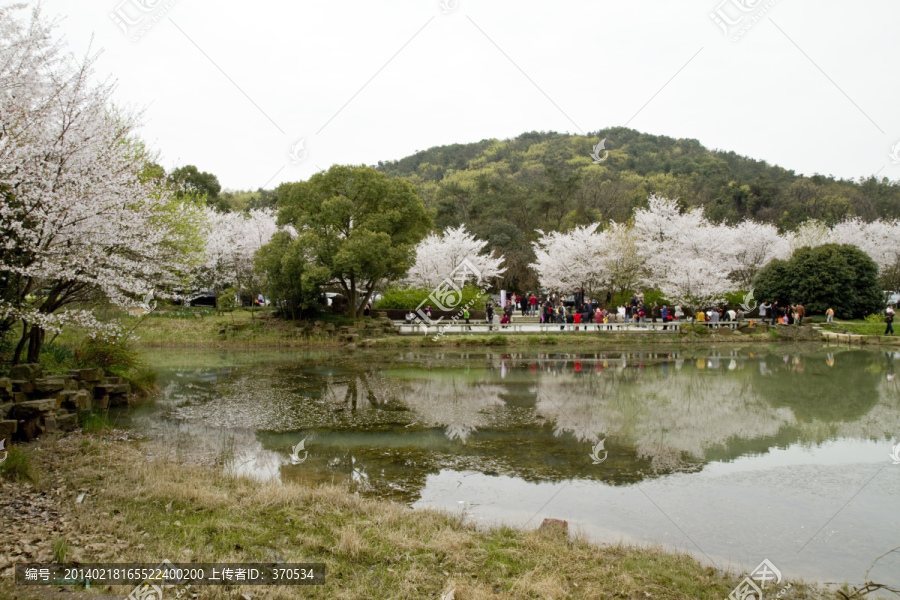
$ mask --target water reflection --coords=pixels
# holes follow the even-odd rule
[[[716,349],[704,350],[509,353],[473,352],[283,355],[251,364],[162,369],[160,397],[155,405],[128,415],[152,429],[171,432],[174,424],[204,428],[193,433],[198,440],[220,430],[250,432],[260,449],[241,442],[243,472],[256,469],[258,477],[274,476],[272,460],[255,458],[261,449],[287,457],[293,444],[307,436],[310,461],[294,468],[279,461],[277,468],[287,477],[318,467],[376,492],[414,502],[428,474],[450,466],[518,476],[528,480],[562,481],[574,477],[626,484],[675,472],[695,472],[711,461],[730,461],[794,444],[811,445],[842,438],[888,440],[900,430],[900,404],[894,372],[899,353],[843,349],[798,351]],[[603,469],[592,468],[589,448],[603,438],[610,455]]]
[[[729,530],[736,539],[752,539],[754,532],[736,523],[757,518],[755,503],[774,511],[765,515],[767,544],[792,553],[819,527],[861,487],[860,476],[871,477],[900,431],[900,396],[895,375],[900,353],[846,348],[716,348],[701,349],[520,352],[381,352],[238,355],[163,356],[158,401],[120,414],[122,419],[168,441],[171,451],[262,478],[279,478],[307,483],[342,482],[360,492],[419,505],[453,507],[462,500],[480,517],[525,522],[552,496],[554,516],[562,516],[599,535],[676,544],[664,519],[641,529],[642,515],[634,512],[646,493],[702,519],[692,527],[709,535],[703,551],[743,562],[716,532]],[[900,467],[883,471],[854,502],[864,502],[869,514],[855,519],[853,533],[840,541],[859,555],[835,568],[854,567],[890,548],[880,548],[900,531],[892,506],[900,488]],[[816,542],[806,549],[796,568],[834,564],[833,547],[815,549]],[[305,437],[309,458],[301,465],[289,464],[291,447]],[[589,455],[593,444],[604,438],[609,459],[596,466]],[[560,486],[567,486],[571,493],[555,496]],[[805,517],[811,520],[789,534]],[[748,551],[747,562],[760,560]]]

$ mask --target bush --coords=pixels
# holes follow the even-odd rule
[[[237,291],[233,286],[225,290],[217,299],[217,308],[219,312],[232,311],[239,306],[236,297]]]
[[[776,300],[781,304],[803,302],[807,315],[822,314],[831,306],[839,318],[862,318],[868,314],[880,311],[883,306],[882,292],[878,280],[878,266],[872,259],[857,247],[849,245],[827,244],[813,248],[804,247],[796,250],[789,261],[773,260],[763,268],[754,280],[757,301]]]
[[[49,374],[58,373],[63,373],[69,370],[74,361],[75,356],[74,352],[71,348],[52,343],[43,345],[40,352],[39,362],[43,365],[45,373]]]
[[[423,302],[429,301],[429,297],[434,290],[432,289],[391,287],[385,290],[382,298],[375,304],[374,309],[415,309]],[[458,309],[471,302],[470,309],[485,309],[485,302],[490,296],[481,293],[481,289],[471,285],[466,285],[462,291],[462,298],[452,306],[447,308]],[[432,301],[432,309],[438,309],[437,305]]]
[[[884,320],[885,318],[883,314],[870,314],[865,317],[865,322],[872,324],[884,324]]]
[[[708,335],[711,333],[711,329],[705,325],[697,324],[693,324],[685,322],[679,326],[679,334],[685,334]]]
[[[126,342],[117,340],[113,341],[100,338],[89,338],[75,351],[74,355],[76,368],[101,368],[105,371],[111,371],[115,369],[119,371],[125,371],[135,368],[144,366],[137,352],[128,346]]]
[[[127,342],[120,340],[105,340],[101,338],[95,338],[86,340],[74,353],[74,368],[101,368],[107,373],[124,378],[135,391],[150,391],[155,387],[157,374],[144,363],[138,352],[131,347]]]
[[[6,460],[0,466],[0,475],[9,480],[18,482],[23,480],[37,483],[37,477],[31,466],[28,455],[19,447],[13,446],[8,448],[8,452]]]
[[[112,425],[106,412],[90,410],[91,411],[83,411],[80,416],[81,420],[83,433],[95,433],[105,431],[111,429]]]

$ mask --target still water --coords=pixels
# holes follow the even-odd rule
[[[461,511],[477,522],[535,527],[546,517],[563,519],[599,542],[655,543],[690,553],[705,562],[732,570],[751,569],[767,557],[787,578],[829,582],[861,582],[875,558],[900,545],[900,467],[889,456],[900,439],[900,390],[894,375],[900,364],[900,352],[814,347],[590,350],[567,349],[514,353],[491,351],[367,351],[224,353],[217,351],[162,351],[150,356],[162,389],[155,401],[116,415],[119,422],[165,440],[176,458],[221,463],[252,477],[348,485],[361,494],[388,498],[414,506]],[[900,587],[900,552],[879,559],[868,579]],[[304,440],[303,462],[292,465],[291,450]]]

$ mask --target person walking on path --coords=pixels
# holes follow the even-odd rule
[[[892,324],[894,316],[894,310],[892,306],[888,306],[885,312],[885,317],[886,329],[884,335],[894,335]]]
[[[833,323],[834,313],[834,312],[833,308],[829,307],[826,312],[826,323]]]

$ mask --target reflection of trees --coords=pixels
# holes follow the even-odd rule
[[[684,367],[677,375],[663,376],[660,366],[640,370],[640,376],[626,382],[614,373],[602,373],[590,380],[562,377],[541,379],[537,412],[556,423],[556,435],[567,432],[586,443],[607,436],[621,444],[633,446],[638,457],[650,460],[655,470],[671,470],[681,467],[683,453],[702,461],[711,447],[724,445],[733,437],[757,438],[774,435],[781,427],[794,421],[788,409],[774,411],[750,391],[744,378],[718,374],[707,377],[705,365],[703,371],[692,365]]]
[[[414,411],[418,422],[427,426],[438,425],[446,428],[446,435],[451,439],[458,439],[465,442],[468,437],[479,428],[487,426],[491,421],[489,410],[503,405],[500,395],[504,392],[503,386],[480,383],[467,383],[451,377],[442,377],[407,381],[403,382],[403,403]]]
[[[850,350],[838,353],[834,358],[835,364],[841,370],[835,371],[827,365],[825,353],[768,355],[761,360],[760,369],[754,372],[752,383],[753,390],[770,405],[776,408],[789,408],[798,420],[805,423],[820,421],[828,423],[852,422],[858,420],[868,413],[878,404],[881,397],[877,388],[881,379],[878,355],[867,351]]]
[[[313,436],[315,450],[306,464],[281,466],[282,476],[345,480],[368,492],[413,500],[429,474],[448,468],[514,475],[528,480],[601,479],[618,483],[638,480],[652,473],[694,469],[711,460],[728,460],[799,442],[815,443],[840,437],[884,438],[900,431],[900,381],[888,380],[900,355],[834,349],[819,353],[754,355],[749,351],[719,351],[715,348],[701,352],[620,352],[503,354],[490,352],[430,354],[427,363],[419,351],[335,366],[332,358],[289,365],[275,364],[238,370],[218,384],[184,379],[175,384],[166,381],[164,398],[177,405],[167,415],[217,427],[237,427],[269,431],[258,439],[283,457],[299,439],[293,432],[303,430]],[[588,455],[593,444],[606,437],[610,455],[602,467],[592,466]]]

